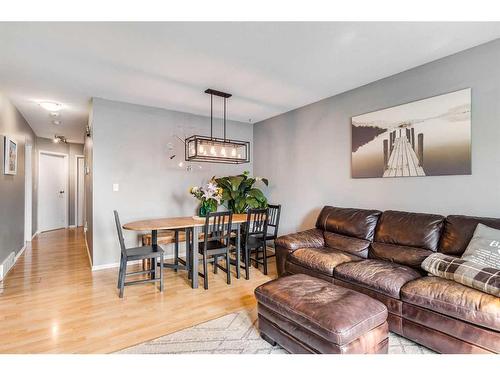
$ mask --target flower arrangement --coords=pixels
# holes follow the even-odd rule
[[[223,193],[223,189],[219,187],[213,179],[205,185],[200,187],[196,186],[190,188],[189,190],[190,194],[197,198],[201,203],[199,210],[199,216],[204,217],[211,212],[215,212],[218,206],[221,202]]]

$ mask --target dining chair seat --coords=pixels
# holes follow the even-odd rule
[[[151,258],[151,255],[154,254],[163,255],[164,253],[163,249],[161,247],[157,247],[156,250],[151,246],[141,246],[143,247],[129,248],[123,251],[126,255],[128,260],[138,260],[147,259]]]
[[[207,241],[206,249],[209,251],[212,250],[218,250],[223,249],[227,247],[226,244],[220,241],[215,240],[213,241]],[[205,242],[200,242],[199,245],[199,253],[202,254],[205,250]]]

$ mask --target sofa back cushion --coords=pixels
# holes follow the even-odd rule
[[[500,219],[498,218],[475,217],[471,216],[455,215],[451,215],[446,218],[443,232],[439,246],[439,252],[450,255],[461,256],[467,247],[474,234],[476,228],[479,223],[495,229],[500,229]]]
[[[374,237],[374,243],[370,246],[369,257],[371,258],[380,259],[418,268],[424,259],[433,252],[438,250],[439,240],[445,218],[440,215],[415,213],[396,211],[385,211],[381,216]]]
[[[368,258],[368,250],[371,242],[367,240],[342,235],[331,232],[325,231],[324,234],[325,245],[330,248],[350,253],[358,256],[364,258]]]
[[[325,206],[320,213],[317,219],[316,227],[325,231],[345,236],[352,237],[364,240],[372,241],[377,223],[380,216],[381,212],[377,210],[355,209],[351,208],[344,208],[329,206]]]

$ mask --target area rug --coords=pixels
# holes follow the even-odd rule
[[[116,353],[127,354],[245,354],[286,354],[287,352],[278,346],[272,346],[264,340],[260,338],[257,327],[257,316],[256,309],[250,310],[241,310],[201,324],[128,348]],[[430,354],[432,351],[400,336],[390,333],[389,342],[389,354]]]

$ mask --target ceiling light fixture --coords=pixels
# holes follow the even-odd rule
[[[55,118],[59,117],[60,113],[58,112],[51,112],[50,115],[51,117]]]
[[[59,120],[54,120],[51,122],[55,125],[60,125],[61,123],[61,121]]]
[[[43,101],[38,103],[41,107],[49,111],[54,112],[61,110],[62,106],[62,104],[55,102],[47,101]]]
[[[67,143],[67,140],[65,136],[59,135],[55,135],[54,138],[53,142],[56,143]]]
[[[226,138],[226,99],[233,95],[212,89],[208,89],[204,92],[210,95],[211,110],[210,115],[210,137],[206,136],[196,135],[186,138],[185,143],[185,161],[207,162],[233,164],[240,164],[250,162],[250,142],[246,141],[231,140]],[[223,138],[219,138],[213,137],[213,95],[223,98],[224,111],[223,124],[224,134]],[[230,152],[225,150],[232,150]]]

